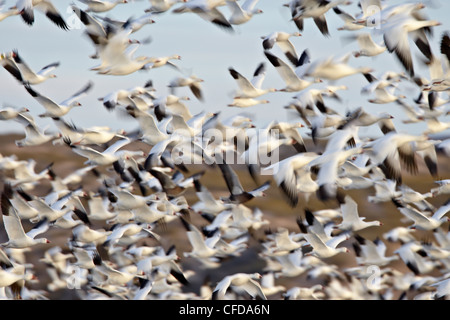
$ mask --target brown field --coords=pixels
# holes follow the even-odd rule
[[[258,240],[265,235],[264,229],[255,234],[251,241],[252,247],[241,256],[224,262],[221,268],[213,270],[199,270],[196,261],[184,258],[183,254],[190,246],[180,223],[176,221],[164,227],[158,227],[155,231],[161,235],[163,246],[175,245],[181,258],[181,264],[185,270],[194,270],[198,273],[193,279],[193,286],[199,286],[205,278],[209,278],[212,284],[221,279],[227,274],[234,272],[246,272],[261,271],[264,266],[264,261],[257,256],[260,244]],[[20,159],[36,159],[37,165],[36,171],[40,171],[52,162],[54,172],[63,177],[69,172],[81,167],[85,159],[75,154],[66,146],[54,146],[50,143],[41,146],[21,148],[15,146],[14,141],[22,136],[15,135],[0,136],[0,154],[4,156],[15,154]],[[299,231],[296,221],[297,216],[303,217],[303,209],[307,207],[316,210],[328,208],[337,208],[338,204],[332,201],[326,203],[320,202],[313,194],[307,203],[302,200],[296,208],[292,208],[288,205],[280,191],[273,184],[264,198],[254,199],[247,203],[248,208],[257,207],[263,211],[265,219],[270,220],[270,230],[274,231],[279,227],[284,227],[295,232]],[[394,226],[409,225],[392,203],[372,204],[367,201],[367,196],[375,193],[371,188],[366,190],[358,190],[346,191],[358,204],[360,215],[367,217],[367,220],[379,220],[383,222],[383,226],[364,230],[359,234],[370,239],[380,237]],[[46,285],[49,280],[45,264],[39,261],[48,247],[44,245],[38,245],[26,253],[27,259],[34,264],[36,273],[39,280],[31,285],[35,289],[46,289]],[[435,179],[429,175],[424,163],[419,162],[419,174],[414,176],[404,172],[404,183],[419,192],[428,192],[431,188],[436,187],[434,183]],[[218,168],[207,171],[200,181],[218,196],[228,196],[225,183]],[[350,254],[340,254],[328,261],[343,268],[356,266],[351,242],[355,240],[351,239],[342,244],[350,249]],[[64,230],[51,228],[45,236],[50,239],[53,245],[60,245],[64,250],[68,238],[71,234]],[[304,275],[296,278],[281,278],[277,281],[288,288],[295,285],[308,286],[312,284]],[[48,299],[78,299],[77,295],[71,289],[49,292]],[[241,167],[236,167],[244,188],[249,189],[256,187],[249,174]],[[450,161],[446,159],[440,159],[439,165],[440,179],[450,178]],[[50,189],[50,185],[47,180],[43,180],[33,191],[36,195],[45,195]],[[98,189],[98,181],[92,176],[83,183],[83,187],[86,191]],[[408,272],[402,260],[390,263],[389,267]],[[428,200],[437,207],[447,200],[447,196],[439,196]],[[201,226],[207,223],[204,219],[194,214],[190,216],[194,225]],[[188,190],[185,195],[190,204],[196,203],[197,199],[194,190]],[[430,233],[422,233],[417,230],[417,238],[421,240],[430,240],[434,236]],[[146,152],[150,149],[147,145],[137,143],[131,146]],[[389,243],[387,255],[391,255],[398,245]],[[2,225],[0,232],[0,242],[6,241],[6,236]],[[0,172],[1,182],[3,182],[7,173]],[[199,168],[191,168],[193,174]],[[280,295],[269,298],[279,299]],[[100,224],[93,227],[105,227]],[[152,245],[152,240],[148,240],[148,244]],[[24,223],[25,228],[31,227]],[[286,150],[287,154],[292,151]]]

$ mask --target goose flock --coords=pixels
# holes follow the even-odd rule
[[[261,57],[252,73],[231,63],[220,71],[235,87],[224,104],[211,100],[206,79],[179,54],[138,55],[159,36],[150,29],[169,16],[202,22],[202,29],[235,38],[256,20],[273,19],[258,0],[152,0],[140,13],[132,0],[80,0],[66,6],[82,31],[84,47],[72,50],[93,64],[86,70],[92,79],[74,77],[59,101],[51,88],[64,74],[64,64],[76,65],[77,60],[53,61],[47,53],[42,67],[30,58],[46,47],[30,52],[17,48],[1,48],[1,84],[21,89],[28,105],[1,103],[0,122],[20,128],[23,137],[13,141],[13,147],[0,148],[1,204],[0,261],[0,298],[32,300],[64,299],[159,300],[209,300],[214,299],[357,300],[396,299],[433,300],[450,299],[450,160],[449,104],[450,78],[450,31],[436,32],[442,22],[428,17],[427,4],[410,1],[401,2],[374,0],[344,1],[294,0],[278,3],[277,10],[288,14],[284,30],[275,30],[255,37]],[[48,32],[64,33],[70,42],[75,31],[65,15],[51,0],[0,1],[0,24],[17,19],[28,32],[48,18]],[[341,56],[335,55],[331,46],[319,57],[311,53],[316,42],[326,44],[337,37],[356,46]],[[91,104],[134,125],[132,130],[102,125]],[[121,88],[106,87],[102,95],[89,100],[105,78],[117,80]],[[263,104],[271,107],[267,123],[261,123],[256,116]],[[88,120],[99,120],[99,125],[85,125],[70,117],[78,111]],[[344,98],[349,77],[356,94],[351,101]],[[131,10],[133,15],[124,20],[112,18],[119,10]],[[131,75],[142,74],[148,80],[132,84]],[[171,80],[162,84],[155,71],[168,74]],[[274,104],[269,97],[286,97],[285,104]],[[316,31],[313,43],[303,43],[303,38]],[[374,64],[374,60],[384,57],[393,64]],[[401,127],[418,124],[419,129],[404,132]],[[138,38],[146,29],[153,36]],[[190,103],[197,103],[204,109],[194,110]],[[51,150],[43,161],[42,150]]]

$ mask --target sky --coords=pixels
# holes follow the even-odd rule
[[[73,3],[85,10],[86,5],[79,1],[53,0],[54,4],[71,28],[68,32],[58,28],[40,12],[35,12],[35,23],[31,27],[25,24],[19,16],[10,17],[0,22],[0,51],[5,52],[17,49],[23,60],[36,70],[52,62],[60,62],[60,66],[53,72],[58,76],[32,88],[58,102],[69,97],[91,80],[94,86],[87,96],[80,99],[82,106],[71,110],[64,118],[80,127],[107,126],[115,130],[124,129],[128,131],[137,128],[137,122],[118,113],[107,111],[98,99],[113,91],[142,85],[149,80],[153,81],[156,96],[163,96],[169,93],[168,82],[181,75],[192,73],[203,79],[202,86],[205,98],[203,102],[197,100],[187,88],[177,89],[176,95],[190,96],[191,100],[185,102],[193,115],[202,111],[215,112],[220,111],[223,118],[244,112],[253,117],[256,124],[262,126],[273,120],[284,121],[301,121],[296,115],[284,109],[297,93],[273,92],[263,96],[269,103],[243,109],[227,107],[237,86],[227,68],[232,67],[245,76],[251,77],[259,63],[265,62],[267,71],[263,87],[284,88],[284,82],[264,55],[261,36],[265,36],[275,31],[293,32],[298,31],[290,16],[289,9],[282,5],[288,1],[272,0],[261,0],[255,5],[264,12],[254,16],[249,22],[234,27],[235,33],[227,32],[192,13],[175,14],[170,11],[154,16],[155,24],[147,25],[131,36],[135,39],[145,40],[150,36],[151,42],[140,47],[135,55],[157,56],[180,55],[183,59],[174,62],[181,68],[183,73],[167,66],[152,70],[145,70],[124,76],[100,75],[90,69],[98,64],[98,60],[93,60],[89,56],[94,53],[94,46],[84,34],[84,28],[69,7]],[[306,20],[302,36],[290,38],[298,52],[308,49],[312,60],[334,55],[340,56],[357,49],[357,43],[344,40],[352,32],[336,30],[344,23],[331,9],[326,15],[331,36],[323,37],[311,19]],[[394,103],[380,105],[367,102],[370,96],[360,95],[360,88],[368,82],[361,74],[357,74],[337,81],[333,85],[345,85],[350,89],[340,92],[343,101],[326,100],[327,105],[341,113],[361,106],[370,113],[390,112],[393,116],[398,130],[418,134],[423,128],[423,124],[403,124],[404,115],[399,106]],[[0,106],[28,107],[38,123],[52,131],[57,130],[51,119],[43,119],[36,117],[45,110],[3,67],[0,71]],[[438,47],[442,33],[450,29],[449,17],[450,1],[427,1],[424,12],[429,18],[439,20],[443,25],[434,28],[434,37],[430,39],[433,53],[439,54]],[[374,76],[387,71],[404,71],[393,55],[386,52],[376,57],[350,58],[349,64],[356,67],[368,66],[374,69]],[[150,1],[140,0],[118,5],[113,10],[99,15],[123,20],[142,15],[150,5]],[[418,87],[411,83],[402,83],[398,90],[407,97],[406,102],[413,104],[419,93]],[[0,125],[0,133],[23,132],[22,124],[4,120]],[[429,77],[428,70],[419,64],[420,54],[412,43],[413,56],[416,72],[420,76]],[[358,13],[357,1],[340,8],[351,14]],[[286,61],[280,50],[276,46],[271,52]],[[220,9],[227,18],[230,12],[226,6]],[[331,83],[327,81],[310,87],[324,87]],[[379,134],[362,128],[360,134]],[[6,7],[14,5],[16,1],[6,0]],[[389,5],[406,1],[387,1]],[[375,34],[374,39],[381,42],[381,37]],[[306,134],[308,129],[300,129],[301,134]]]

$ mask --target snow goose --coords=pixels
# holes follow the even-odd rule
[[[179,3],[186,2],[188,1],[186,0],[150,0],[151,6],[150,8],[145,9],[145,12],[153,13],[157,14],[165,12],[169,10],[175,5]]]
[[[400,99],[405,99],[406,97],[407,96],[401,94],[399,95],[394,94],[394,92],[396,88],[394,87],[385,88],[387,87],[383,88],[377,88],[374,90],[375,96],[375,98],[369,99],[367,100],[371,103],[378,104],[385,104],[398,101]]]
[[[282,256],[287,254],[292,251],[295,251],[303,246],[303,242],[298,240],[296,234],[291,234],[287,228],[281,228],[280,226],[274,235],[274,240],[273,245],[267,246],[266,251],[264,254],[270,256]]]
[[[357,263],[360,265],[368,265],[385,266],[393,261],[398,260],[398,256],[385,256],[387,247],[385,243],[381,239],[377,238],[373,241],[366,239],[361,236],[356,234],[355,237],[356,241],[353,246],[355,250]]]
[[[206,21],[210,22],[215,25],[229,32],[233,32],[234,31],[233,27],[228,20],[219,9],[218,7],[226,3],[222,0],[192,0],[185,3],[172,11],[174,13],[178,14],[191,12],[197,14],[201,18]]]
[[[245,191],[241,184],[238,176],[234,170],[222,159],[218,161],[218,165],[221,171],[223,177],[225,181],[230,194],[229,198],[222,198],[226,202],[239,204],[247,202],[254,198],[261,197],[265,196],[264,192],[270,187],[270,181],[267,181],[261,185],[254,189],[250,191]]]
[[[171,93],[174,94],[175,92],[174,93],[175,88],[182,87],[189,87],[189,88],[196,98],[200,100],[201,102],[204,99],[203,94],[201,87],[201,83],[205,81],[204,80],[194,75],[190,75],[189,77],[177,77],[171,80],[168,86],[171,90]]]
[[[61,133],[64,137],[68,137],[74,144],[91,145],[100,145],[108,143],[115,138],[125,138],[124,134],[126,134],[124,130],[113,131],[108,127],[99,127],[95,126],[93,127],[83,128],[79,127],[74,124],[70,124],[66,122],[61,118],[57,118],[53,117],[52,119],[59,128]]]
[[[14,178],[8,179],[9,182],[13,188],[20,186],[20,189],[26,191],[32,189],[39,180],[44,179],[50,179],[49,170],[52,165],[51,164],[40,171],[36,173],[36,168],[37,162],[33,159],[29,159],[28,161],[20,162],[13,168],[14,172]]]
[[[315,82],[303,79],[301,75],[297,74],[297,68],[295,71],[286,63],[271,53],[267,51],[263,52],[267,58],[275,68],[285,83],[286,84],[285,88],[276,91],[293,92],[297,92],[305,89]],[[302,55],[303,59],[301,58],[303,61],[299,62],[297,67],[302,66],[305,62],[305,55]],[[320,82],[320,80],[315,80],[316,82]]]
[[[53,141],[61,137],[60,133],[56,132],[52,133],[47,133],[45,129],[40,128],[35,121],[30,115],[21,113],[16,119],[19,122],[24,126],[25,136],[23,139],[19,139],[14,142],[18,147],[33,146],[41,145],[50,141]]]
[[[184,221],[183,217],[182,219],[183,224],[188,231],[186,233],[190,246],[191,245],[192,249],[183,253],[184,257],[192,257],[199,260],[205,267],[211,268],[215,268],[219,266],[216,255],[220,253],[218,249],[215,246],[221,236],[219,232],[216,232],[209,237],[205,237],[201,231],[196,227]]]
[[[131,115],[136,119],[139,125],[140,131],[140,135],[138,140],[153,146],[160,142],[164,141],[170,136],[167,132],[167,128],[164,128],[163,123],[160,122],[158,123],[154,116],[150,113],[138,110],[130,110],[129,113]],[[165,124],[167,125],[169,121],[166,121]]]
[[[302,35],[298,32],[293,32],[289,33],[287,32],[280,31],[274,32],[266,36],[262,36],[263,41],[262,43],[264,50],[269,50],[273,48],[276,43],[291,62],[295,67],[299,61],[299,56],[294,45],[289,39],[291,37],[298,37]]]
[[[301,177],[304,175],[310,175],[309,170],[302,170],[308,163],[318,157],[319,155],[315,153],[308,152],[292,156],[283,160],[264,169],[264,171],[273,170],[275,182],[286,196],[291,206],[295,207],[298,204],[299,192],[315,192],[318,186],[308,189],[306,184],[300,182],[306,179]]]
[[[15,119],[21,114],[29,112],[29,109],[25,107],[19,108],[14,107],[10,106],[7,106],[1,109],[0,110],[0,120],[8,120]]]
[[[107,284],[121,286],[127,286],[133,279],[137,278],[141,278],[141,276],[137,274],[137,270],[136,266],[131,266],[130,268],[124,267],[120,268],[115,266],[112,262],[108,261],[102,261],[102,265],[96,268],[107,277],[105,283]]]
[[[80,268],[91,270],[101,265],[102,259],[100,255],[95,246],[91,245],[77,246],[70,242],[70,247],[73,257],[77,260],[72,264]]]
[[[5,183],[3,193],[7,196],[10,201],[11,205],[15,208],[18,215],[21,220],[37,220],[39,211],[36,209],[28,202],[33,199],[29,195],[22,190],[18,189],[19,190],[14,190],[9,183]]]
[[[18,282],[23,280],[27,281],[36,280],[37,278],[35,275],[29,272],[28,271],[23,273],[19,272],[14,269],[20,269],[18,268],[10,268],[6,269],[0,269],[0,286],[1,288],[8,287]]]
[[[395,227],[383,234],[383,238],[390,242],[399,242],[400,244],[404,244],[415,240],[415,238],[413,234],[411,234],[415,231],[412,229],[400,226],[401,227]]]
[[[251,81],[238,72],[232,67],[228,68],[230,74],[236,82],[240,89],[235,93],[235,98],[254,98],[258,97],[267,93],[277,91],[273,88],[262,89],[261,86],[265,78],[266,72],[265,63],[260,63],[254,72],[253,77]]]
[[[26,62],[22,59],[17,50],[14,50],[2,60],[2,64],[5,69],[20,82],[23,84],[27,84],[34,85],[42,83],[47,80],[51,78],[56,78],[56,75],[51,72],[59,66],[59,62],[52,63],[45,66],[36,72],[30,68]]]
[[[360,217],[358,211],[358,205],[351,197],[347,195],[344,199],[344,203],[340,205],[343,220],[340,224],[336,225],[336,229],[337,228],[344,231],[350,231],[356,232],[367,228],[373,226],[380,226],[383,224],[379,221],[374,221],[366,222],[364,217]]]
[[[439,187],[433,188],[430,190],[433,196],[433,197],[437,196],[441,194],[449,194],[450,192],[450,179],[442,179],[444,180],[440,180],[434,181],[434,183],[439,185],[437,186]]]
[[[432,230],[437,228],[450,219],[444,216],[450,211],[450,202],[442,206],[433,213],[431,217],[413,207],[407,204],[404,204],[396,200],[392,200],[398,209],[404,216],[413,221],[413,225],[409,227],[413,229],[424,230]]]
[[[192,209],[196,212],[216,215],[230,207],[230,205],[223,202],[215,198],[208,188],[203,185],[200,181],[200,176],[196,176],[193,181],[197,198],[200,200],[192,205]]]
[[[349,129],[338,130],[331,135],[328,141],[324,152],[318,157],[309,162],[307,166],[309,170],[314,167],[319,167],[316,181],[319,187],[316,193],[320,200],[325,200],[325,201],[337,196],[337,188],[343,184],[344,180],[338,176],[338,168],[344,164],[347,159],[351,156],[362,153],[363,149],[360,145],[345,149],[346,145],[357,137],[357,131],[353,128],[347,128]]]
[[[401,181],[401,174],[402,164],[404,164],[409,172],[413,173],[417,172],[417,164],[415,158],[415,152],[412,148],[411,143],[418,141],[424,141],[428,138],[423,135],[418,135],[418,136],[392,131],[388,133],[372,142],[366,144],[364,147],[365,152],[369,155],[372,162],[378,164],[378,165],[383,164],[382,169],[388,179],[395,179],[399,184]]]
[[[154,57],[140,56],[134,57],[133,54],[139,48],[136,46],[122,52],[117,51],[111,55],[111,51],[109,55],[104,54],[102,60],[102,64],[99,66],[91,68],[91,70],[95,70],[98,74],[107,75],[121,76],[128,75],[140,70],[145,70],[150,69],[152,65],[151,61]]]
[[[285,292],[287,288],[283,285],[277,285],[276,282],[275,277],[273,272],[267,272],[262,275],[261,282],[261,287],[266,297],[269,297],[279,293]]]
[[[266,99],[243,98],[242,98],[234,98],[232,102],[226,106],[231,107],[245,108],[253,106],[262,104],[266,104],[270,103],[270,101]]]
[[[323,292],[319,291],[324,289],[323,285],[318,284],[310,287],[293,287],[288,290],[283,294],[284,300],[319,300],[324,298],[324,296]]]
[[[1,1],[0,2],[0,21],[1,21],[11,16],[20,14],[20,11],[16,8],[8,8],[7,10],[3,10],[4,8],[4,0],[3,0]]]
[[[111,231],[107,231],[103,229],[93,229],[88,226],[84,224],[80,224],[72,229],[72,240],[78,243],[91,244],[103,244],[106,240],[108,236],[113,232]]]
[[[153,57],[149,60],[151,64],[151,68],[153,69],[161,67],[165,65],[168,65],[176,69],[180,69],[179,68],[177,65],[170,61],[171,60],[181,60],[181,56],[176,54],[172,55],[171,55],[163,57]]]
[[[113,19],[109,17],[102,17],[98,15],[96,17],[102,20],[108,24],[111,24],[118,28],[122,28],[126,27],[131,28],[131,33],[135,33],[141,29],[146,25],[152,24],[156,22],[153,19],[153,13],[149,12],[151,13],[146,13],[136,18],[132,17],[129,18],[125,21],[124,21]],[[147,38],[144,42],[148,42]]]
[[[297,249],[290,252],[280,255],[275,256],[276,260],[281,266],[280,270],[275,273],[275,278],[292,277],[296,277],[301,275],[305,273],[310,267],[307,258],[309,257],[304,257],[303,252],[302,254],[302,249]]]
[[[361,33],[356,36],[356,39],[358,44],[359,50],[352,53],[356,57],[366,56],[367,57],[373,57],[381,54],[387,50],[387,48],[383,45],[378,44],[374,41],[369,33]]]
[[[42,95],[31,88],[28,84],[24,85],[25,88],[30,95],[40,104],[46,109],[45,113],[40,115],[40,117],[60,117],[68,113],[73,107],[78,107],[82,105],[77,100],[84,96],[93,88],[93,84],[90,80],[85,86],[68,98],[59,103],[54,102],[54,101],[46,96]]]
[[[259,0],[245,0],[241,5],[235,0],[226,0],[226,4],[231,11],[231,15],[228,18],[229,23],[233,25],[240,25],[246,23],[251,20],[252,17],[256,14],[262,14],[263,12],[262,10],[255,7]]]
[[[109,111],[113,110],[118,105],[122,105],[126,106],[130,105],[134,105],[135,103],[133,99],[143,94],[145,95],[154,90],[152,80],[146,82],[144,86],[136,86],[131,88],[125,89],[119,89],[111,92],[102,97],[98,98],[98,100],[103,102],[104,107]]]
[[[397,14],[393,18],[382,24],[382,29],[384,40],[386,47],[390,53],[394,52],[404,68],[410,76],[414,76],[414,70],[409,43],[409,36],[412,36],[415,43],[422,53],[429,59],[431,58],[431,51],[426,34],[424,30],[427,28],[440,25],[441,23],[435,20],[420,19],[408,14]]]
[[[349,53],[339,58],[337,58],[332,56],[322,59],[315,61],[308,65],[305,71],[304,76],[316,77],[317,78],[331,80],[331,81],[340,79],[354,75],[359,73],[363,74],[372,72],[374,70],[372,68],[363,66],[364,67],[354,67],[349,65],[348,61],[352,53]]]
[[[394,253],[398,254],[400,258],[405,264],[416,276],[428,273],[435,269],[438,264],[438,261],[434,261],[427,259],[428,257],[422,246],[416,241],[412,241],[402,245],[401,247],[394,251]]]
[[[100,13],[109,11],[116,7],[119,4],[125,4],[129,2],[126,0],[78,0],[88,6],[88,7],[85,12],[93,12]]]
[[[392,119],[394,118],[390,113],[384,112],[377,114],[372,114],[366,111],[361,107],[347,113],[347,119],[345,123],[341,125],[341,128],[345,128],[347,126],[352,126],[352,125],[361,127],[362,126],[370,126],[384,119]]]
[[[15,209],[6,195],[2,194],[1,199],[1,205],[3,217],[3,223],[8,237],[8,241],[0,245],[7,248],[27,248],[39,244],[46,243],[50,243],[49,239],[43,238],[34,238],[38,235],[45,232],[49,229],[48,221],[43,220],[35,225],[31,230],[26,233],[23,228],[21,220],[17,213]]]
[[[361,29],[365,27],[364,25],[355,23],[356,22],[356,18],[355,17],[336,6],[331,9],[336,13],[336,15],[345,23],[336,29],[342,31],[346,30],[351,31],[356,31]]]
[[[347,253],[350,251],[345,247],[337,247],[340,243],[344,241],[349,239],[348,235],[344,233],[340,235],[333,237],[326,242],[319,238],[316,234],[312,232],[308,232],[308,233],[304,235],[305,240],[312,246],[313,250],[304,255],[311,255],[316,257],[320,259],[324,259],[332,257],[342,252]]]
[[[324,36],[329,36],[329,33],[326,19],[325,14],[332,8],[342,4],[346,5],[351,3],[345,0],[329,1],[307,0],[292,0],[288,3],[288,7],[290,8],[292,19],[295,23],[297,27],[302,32],[304,28],[304,19],[311,18],[315,21],[314,22],[320,31]]]
[[[25,23],[26,23],[30,26],[34,24],[34,9],[37,9],[41,11],[55,24],[59,27],[64,30],[68,30],[69,28],[61,15],[53,4],[50,0],[17,0],[15,7],[16,7]]]
[[[237,273],[225,277],[220,281],[217,284],[212,294],[212,300],[222,300],[226,298],[226,293],[229,288],[238,293],[245,292],[254,298],[259,298],[264,300],[268,300],[267,299],[262,289],[260,284],[256,281],[262,278],[261,274],[257,273],[250,274],[242,273]]]
[[[72,151],[77,154],[88,159],[84,163],[90,165],[110,165],[121,158],[123,152],[118,150],[132,141],[128,138],[124,138],[116,141],[103,151],[99,151],[90,147],[81,145],[76,145],[72,144],[70,140],[65,139],[66,144],[71,147]],[[139,153],[142,154],[142,152]]]

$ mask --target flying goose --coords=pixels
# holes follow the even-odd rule
[[[24,86],[28,93],[42,106],[46,109],[46,112],[40,115],[40,117],[60,117],[67,114],[73,107],[78,107],[82,105],[77,100],[84,96],[93,88],[93,84],[90,80],[85,86],[75,93],[70,97],[64,100],[59,103],[54,102],[54,101],[46,96],[42,95],[34,90],[30,85],[26,84]]]
[[[235,99],[237,98],[241,99],[246,98],[254,98],[258,97],[267,93],[277,91],[273,88],[269,88],[263,89],[261,86],[264,80],[266,75],[266,70],[265,65],[263,62],[258,65],[253,74],[253,78],[250,80],[245,77],[240,73],[233,68],[232,67],[228,68],[230,74],[236,82],[239,88],[234,97]]]
[[[176,8],[171,12],[178,14],[191,12],[197,14],[200,18],[213,24],[221,28],[226,31],[230,32],[234,32],[233,26],[219,9],[218,7],[224,4],[224,0],[192,0],[186,2],[177,8]]]
[[[332,8],[342,4],[346,5],[351,3],[345,0],[330,1],[308,0],[291,0],[287,5],[290,9],[292,19],[295,23],[297,27],[300,31],[304,31],[304,19],[312,18],[317,27],[324,36],[329,36],[329,32],[325,15]]]
[[[225,277],[220,281],[217,284],[212,294],[212,300],[220,300],[225,299],[227,291],[229,288],[236,292],[243,291],[255,298],[257,297],[266,301],[267,299],[262,289],[260,284],[255,280],[263,278],[259,273],[248,274],[244,273],[234,273],[236,274],[229,275]]]
[[[306,51],[302,55],[299,59],[296,70],[292,69],[291,66],[286,63],[271,53],[267,51],[263,52],[267,58],[275,68],[278,73],[285,83],[286,84],[285,88],[276,91],[291,92],[297,92],[305,89],[311,85],[315,82],[322,82],[318,80],[311,81],[303,79],[302,74],[297,73],[298,67],[302,67],[308,61],[308,57]]]
[[[294,45],[289,39],[291,37],[298,37],[302,35],[298,32],[293,32],[289,33],[287,32],[279,31],[277,32],[273,32],[266,36],[262,36],[261,39],[263,39],[262,43],[264,50],[270,50],[276,45],[274,44],[278,45],[285,55],[291,62],[295,66],[298,64],[299,56]]]
[[[109,11],[116,7],[119,4],[125,4],[129,2],[126,0],[78,0],[88,6],[88,7],[85,12],[92,12],[101,13]]]
[[[3,223],[8,237],[8,241],[1,244],[1,246],[8,248],[27,248],[39,244],[51,242],[46,238],[34,238],[38,235],[47,231],[49,227],[48,221],[44,219],[36,224],[32,229],[27,232],[25,232],[20,218],[17,213],[16,209],[12,205],[10,199],[6,195],[2,193],[1,198],[1,206],[3,217]]]
[[[429,216],[409,205],[393,199],[392,201],[396,206],[399,211],[405,216],[414,222],[410,227],[411,228],[421,230],[432,230],[437,228],[446,222],[450,219],[444,216],[450,211],[450,202],[448,202],[435,211],[431,216]]]
[[[24,84],[34,85],[42,83],[48,79],[52,78],[56,78],[56,75],[51,72],[59,66],[59,62],[52,63],[47,65],[43,67],[39,70],[35,71],[22,59],[17,50],[13,50],[10,54],[5,55],[1,62],[4,68],[21,83]]]
[[[344,202],[340,206],[342,214],[342,218],[343,218],[341,223],[336,225],[336,228],[342,230],[346,231],[350,230],[356,232],[367,228],[373,226],[381,226],[382,224],[381,222],[376,220],[368,222],[365,221],[365,217],[360,217],[358,210],[358,206],[356,202],[348,195],[344,197]]]
[[[256,5],[259,0],[246,0],[241,4],[236,0],[226,0],[226,4],[231,11],[231,15],[228,18],[229,23],[232,25],[240,25],[246,23],[256,14],[262,14],[263,12],[261,9],[255,8]]]
[[[47,17],[49,19],[60,28],[64,30],[68,30],[69,28],[61,15],[53,4],[50,0],[17,0],[15,7],[16,7],[25,23],[29,25],[33,25],[35,20],[34,13],[34,9],[36,9],[43,12]]]
[[[409,36],[413,37],[414,42],[427,59],[431,59],[431,49],[426,34],[425,29],[431,27],[440,25],[441,23],[435,20],[418,19],[412,15],[406,14],[398,14],[381,25],[385,44],[388,51],[395,54],[402,65],[412,78],[414,75],[414,69],[409,42]]]

